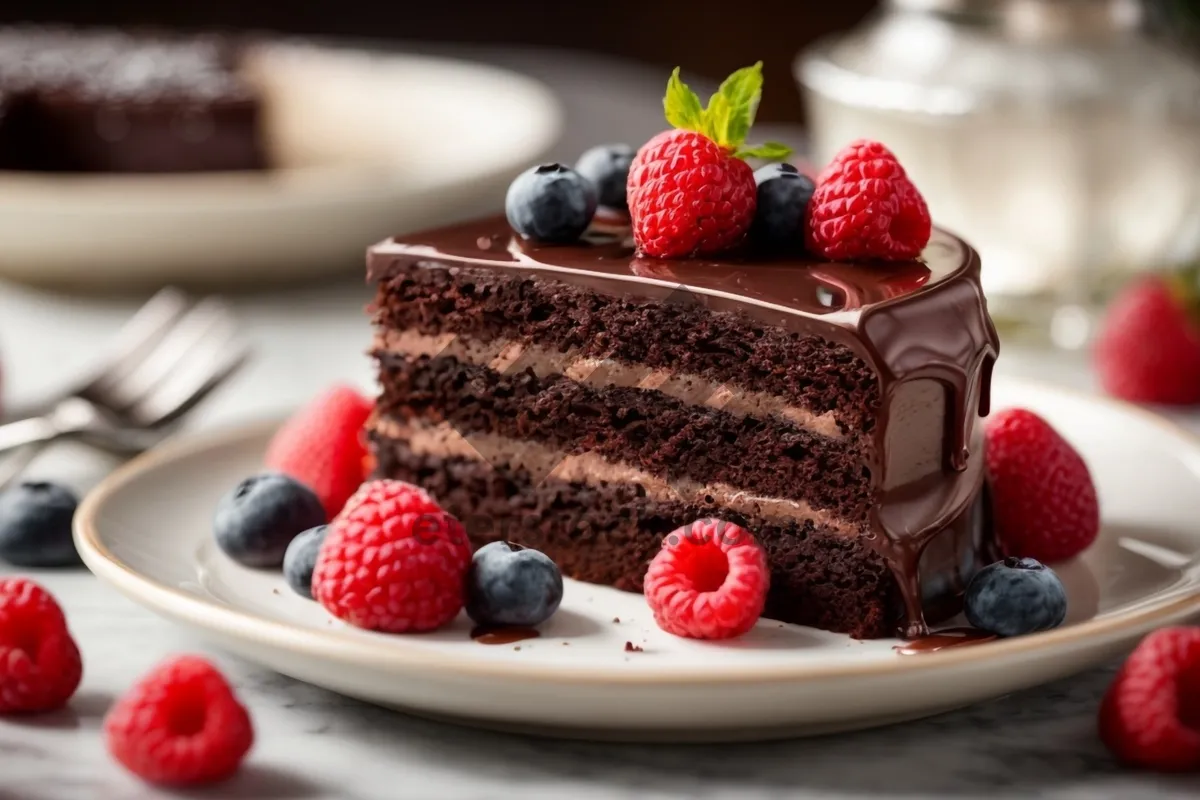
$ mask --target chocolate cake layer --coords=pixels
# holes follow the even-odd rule
[[[564,454],[591,452],[669,480],[687,479],[707,483],[718,483],[758,495],[804,501],[817,508],[835,511],[840,518],[865,525],[871,506],[870,483],[864,479],[863,452],[849,442],[826,438],[780,420],[763,420],[687,403],[651,390],[614,386],[596,389],[558,374],[540,378],[530,370],[510,374],[460,362],[452,357],[419,357],[414,361],[384,353],[380,357],[383,392],[377,403],[378,414],[397,420],[445,421],[469,439],[472,432],[494,433],[508,438],[540,442]]]
[[[15,98],[17,113],[11,128],[4,165],[8,169],[65,172],[180,172],[259,169],[266,165],[259,93],[237,73],[237,48],[223,39],[207,36],[135,35],[117,31],[79,31],[61,28],[20,27],[0,29],[0,88]]]
[[[374,429],[382,473],[402,478],[418,471],[426,488],[453,492],[458,461],[498,474],[518,528],[528,500],[549,491],[590,497],[630,491],[678,526],[704,515],[745,522],[766,546],[776,584],[769,615],[877,636],[897,620],[906,635],[924,634],[928,621],[957,610],[964,579],[995,550],[984,511],[980,416],[987,413],[991,367],[999,348],[979,285],[979,262],[972,249],[938,230],[920,261],[846,265],[740,253],[720,260],[638,258],[626,232],[598,226],[575,245],[541,246],[516,238],[503,219],[487,219],[378,244],[368,254],[368,274],[380,283],[374,310],[383,395]],[[658,539],[628,550],[579,545],[568,533],[579,522],[542,505],[538,525],[560,531],[545,541],[583,577],[626,586],[639,578]],[[840,556],[808,571],[789,568],[787,542],[837,541]],[[842,601],[825,592],[857,576],[872,584],[875,600]],[[633,517],[624,539],[647,527]],[[602,512],[628,521],[615,502]],[[487,513],[501,513],[497,498]]]
[[[451,333],[479,341],[509,341],[550,343],[561,352],[695,375],[713,382],[763,391],[818,414],[833,413],[846,431],[870,431],[880,407],[879,384],[873,371],[847,347],[763,324],[743,313],[712,314],[695,294],[683,289],[667,293],[665,299],[615,303],[587,287],[547,281],[531,281],[521,275],[446,268],[418,262],[405,264],[380,281],[374,308],[376,323],[386,329],[432,335]]]
[[[653,499],[638,485],[625,483],[590,485],[554,480],[537,481],[521,470],[499,469],[479,460],[413,453],[404,442],[373,436],[378,474],[421,485],[462,521],[475,547],[502,538],[547,552],[570,578],[641,592],[645,570],[667,534],[688,523],[714,514],[711,506]],[[886,562],[862,537],[847,537],[809,521],[781,521],[725,510],[720,517],[754,531],[767,550],[772,575],[765,617],[845,633],[861,638],[890,636],[905,613],[899,589]],[[929,621],[936,622],[956,613],[965,578],[979,566],[976,554],[983,537],[982,517],[974,506],[954,521],[929,549],[922,592]]]
[[[782,420],[787,423],[835,439],[847,438],[833,412],[817,413],[764,391],[735,387],[683,371],[584,355],[575,349],[560,350],[557,346],[527,343],[512,339],[476,340],[464,335],[450,333],[433,335],[385,329],[377,334],[371,352],[376,358],[391,356],[409,358],[442,356],[453,357],[464,363],[482,366],[507,374],[529,370],[539,377],[561,375],[595,388],[618,386],[651,390],[685,402],[724,410],[732,414]]]

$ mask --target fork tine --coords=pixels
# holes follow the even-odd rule
[[[109,352],[95,370],[92,377],[85,385],[85,391],[103,392],[138,366],[149,355],[171,328],[187,310],[189,304],[188,297],[174,288],[165,288],[157,293],[138,310],[135,314],[118,332],[110,346]]]
[[[153,349],[134,369],[106,387],[104,393],[93,398],[100,405],[121,413],[127,412],[165,380],[188,359],[193,349],[208,338],[233,327],[232,317],[224,304],[211,298],[199,302],[158,341]]]
[[[230,336],[223,339],[213,338],[205,348],[194,351],[185,366],[173,373],[170,379],[159,386],[140,402],[134,414],[140,422],[148,427],[159,427],[170,424],[190,411],[240,369],[248,359],[251,350],[246,343],[237,341],[231,329]]]

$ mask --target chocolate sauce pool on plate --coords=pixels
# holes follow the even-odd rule
[[[511,644],[530,639],[536,638],[541,635],[538,630],[532,628],[515,626],[502,626],[498,627],[484,626],[477,626],[471,632],[471,638],[478,643],[488,645],[500,645]]]
[[[936,652],[947,649],[985,643],[997,639],[997,635],[984,631],[971,628],[952,628],[935,632],[894,647],[895,651],[902,655],[917,655],[927,653]]]

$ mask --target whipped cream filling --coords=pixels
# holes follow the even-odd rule
[[[737,415],[755,417],[774,416],[806,430],[834,439],[844,439],[834,412],[817,414],[774,395],[736,388],[713,382],[700,376],[605,359],[586,357],[573,350],[562,352],[551,348],[509,340],[478,341],[458,334],[425,335],[413,330],[388,330],[376,332],[373,350],[413,359],[423,356],[445,355],[473,365],[486,366],[498,372],[531,369],[540,377],[559,374],[594,388],[617,386],[658,391],[686,403],[702,405]]]
[[[460,457],[484,462],[490,466],[522,469],[540,480],[555,480],[593,485],[623,483],[640,485],[649,497],[661,501],[673,501],[724,508],[770,520],[808,521],[846,536],[861,534],[861,526],[822,509],[816,509],[804,501],[757,495],[723,483],[703,483],[686,479],[676,480],[662,478],[627,463],[609,460],[594,452],[572,454],[531,441],[519,440],[484,432],[462,434],[449,423],[412,420],[401,422],[391,418],[377,417],[370,424],[381,436],[405,442],[414,453],[441,457]]]

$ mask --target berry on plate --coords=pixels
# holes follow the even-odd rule
[[[1105,745],[1122,762],[1135,767],[1169,772],[1200,771],[1200,627],[1174,627],[1161,629],[1147,636],[1128,658],[1117,674],[1102,702],[1099,715],[1099,733]]]
[[[834,260],[907,260],[917,258],[930,240],[932,229],[931,217],[925,201],[892,152],[878,142],[859,140],[844,148],[818,178],[817,187],[810,203],[806,230],[808,248],[812,253]]]
[[[228,778],[236,771],[253,744],[254,732],[250,716],[226,680],[211,663],[197,656],[184,656],[174,658],[158,666],[145,676],[114,704],[105,718],[104,727],[108,750],[116,760],[136,775],[151,783],[180,786],[207,784]]]
[[[1055,572],[1034,559],[1009,557],[1003,561],[987,566],[974,575],[969,583],[964,598],[965,613],[968,621],[973,627],[1005,637],[1012,637],[1051,629],[1060,626],[1066,617],[1067,599],[1065,588]]]
[[[365,483],[331,524],[319,553],[312,580],[313,596],[334,616],[360,628],[395,633],[430,631],[445,625],[461,611],[464,598],[464,577],[471,559],[471,548],[461,523],[441,509],[426,492],[413,485],[393,480],[379,480]]]
[[[267,448],[264,461],[267,469],[288,475],[310,487],[320,499],[325,509],[327,519],[332,519],[362,483],[364,461],[367,455],[362,431],[374,406],[373,402],[351,387],[334,386],[294,413],[275,434]]]
[[[1007,409],[991,415],[986,424],[986,461],[992,493],[996,533],[1005,555],[1033,558],[1045,563],[1053,563],[1076,556],[1093,543],[1099,533],[1100,519],[1098,498],[1088,467],[1079,454],[1043,419],[1031,411],[1023,409]]]
[[[228,556],[244,566],[262,568],[277,568],[282,565],[287,548],[294,538],[305,531],[326,523],[325,511],[319,499],[308,486],[287,475],[269,472],[244,479],[219,501],[214,519],[214,533],[217,544]]]
[[[726,639],[744,634],[756,623],[765,605],[770,576],[764,551],[752,534],[740,527],[722,520],[702,519],[678,529],[664,539],[662,548],[651,562],[644,581],[644,593],[659,627],[677,636],[700,639]]]
[[[642,255],[665,258],[674,258],[717,253],[738,246],[746,236],[755,215],[757,192],[752,169],[744,158],[786,159],[791,149],[775,142],[752,148],[743,147],[755,117],[763,82],[761,62],[733,73],[703,108],[697,95],[680,79],[678,67],[671,76],[664,101],[666,120],[675,128],[656,135],[639,150],[630,168],[627,195],[635,242]]]
[[[328,526],[322,525],[306,531],[295,537],[287,547],[283,562],[283,573],[288,586],[296,593],[308,599],[312,599],[312,577],[319,550],[327,534]]]
[[[774,163],[759,168],[754,174],[757,189],[756,210],[750,234],[753,241],[768,249],[801,248],[804,243],[806,210],[815,190],[815,182],[792,165],[785,163]]]
[[[1172,405],[1191,405],[1200,403],[1200,299],[1197,295],[1197,268],[1167,276],[1151,276],[1132,282],[1114,299],[1100,328],[1094,350],[1094,361],[1101,385],[1111,395],[1132,402]]]
[[[79,650],[70,633],[62,610],[50,594],[34,582],[20,578],[0,578],[0,714],[31,713],[55,710],[65,705],[77,689],[82,677],[82,663]]]
[[[47,482],[22,482],[0,493],[0,559],[14,566],[36,568],[71,566],[81,563],[72,538],[72,521],[78,502],[74,492],[60,485]]]
[[[501,541],[484,545],[474,555],[466,577],[466,610],[471,619],[483,625],[537,626],[550,618],[560,605],[563,594],[563,580],[557,564],[542,552]]]
[[[597,207],[597,186],[572,169],[557,163],[549,163],[532,168],[522,173],[511,183],[506,195],[505,210],[509,224],[524,238],[544,243],[567,243],[577,240],[590,225]]]
[[[575,165],[575,171],[595,186],[599,205],[612,209],[627,210],[626,188],[630,166],[636,151],[627,144],[612,144],[593,147],[583,153]]]

